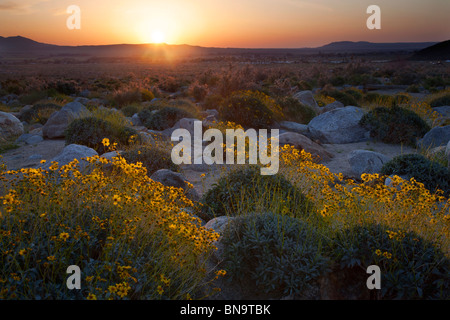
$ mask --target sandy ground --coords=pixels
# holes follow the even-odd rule
[[[12,170],[16,170],[22,168],[32,167],[37,166],[40,162],[40,160],[49,160],[59,154],[63,149],[65,145],[65,140],[64,139],[60,140],[45,140],[36,145],[23,145],[21,144],[19,148],[7,151],[2,154],[3,158],[2,161],[6,164],[8,169]]]

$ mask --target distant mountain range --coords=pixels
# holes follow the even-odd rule
[[[438,44],[434,42],[406,43],[387,43],[353,42],[348,41],[334,42],[317,48],[275,49],[215,48],[184,45],[127,44],[78,46],[63,46],[40,43],[24,37],[17,36],[15,37],[0,37],[0,57],[48,57],[75,56],[98,57],[169,57],[167,56],[187,57],[215,55],[230,55],[243,54],[266,55],[278,55],[282,54],[289,55],[313,54],[322,53],[330,54],[363,53],[410,52],[412,53],[429,47]],[[448,50],[448,46],[443,50]]]

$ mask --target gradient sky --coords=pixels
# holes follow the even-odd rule
[[[284,48],[315,47],[335,41],[411,42],[441,41],[450,39],[450,0],[249,0],[69,0],[0,0],[0,35],[5,37],[20,35],[41,42],[63,45],[81,45],[135,43],[152,43],[152,34],[158,30],[164,35],[164,42],[171,44],[185,44],[218,47],[236,47],[257,48],[280,47]],[[367,30],[366,21],[369,16],[366,12],[368,5],[377,4],[381,9],[381,30]],[[68,5],[78,5],[81,10],[81,30],[69,30],[66,26],[66,21],[69,16],[66,12]]]

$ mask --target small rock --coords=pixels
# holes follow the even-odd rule
[[[353,150],[349,155],[348,160],[352,171],[358,178],[364,173],[378,173],[382,170],[383,165],[389,161],[388,157],[382,154],[366,150]]]

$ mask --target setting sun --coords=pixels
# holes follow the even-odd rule
[[[165,38],[164,33],[158,30],[154,30],[151,35],[151,39],[152,43],[159,44],[159,43],[163,43],[165,40]]]

